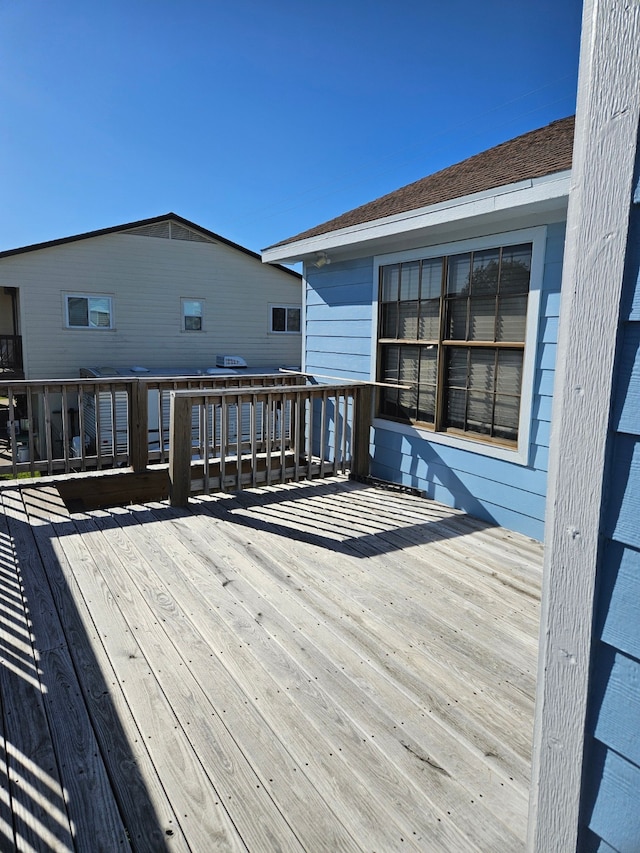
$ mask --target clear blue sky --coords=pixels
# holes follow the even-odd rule
[[[184,4],[162,0],[0,0],[0,251],[162,214],[171,210],[256,251],[509,138],[575,111],[581,8],[580,0],[446,0],[225,0],[193,0]]]

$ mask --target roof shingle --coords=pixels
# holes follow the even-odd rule
[[[512,139],[412,183],[274,245],[280,246],[326,233],[376,220],[524,180],[542,177],[571,168],[574,130],[574,115]]]

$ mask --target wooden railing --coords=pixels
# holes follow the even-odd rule
[[[174,390],[300,384],[306,381],[303,376],[282,374],[261,376],[248,375],[157,378],[80,379],[0,382],[0,473],[15,476],[19,474],[63,474],[119,468],[131,468],[135,472],[145,471],[149,463],[169,463],[169,395]],[[193,423],[193,441],[198,443],[198,420]]]
[[[367,476],[369,467],[369,428],[371,421],[371,386],[363,384],[309,385],[294,387],[257,387],[241,390],[234,388],[196,392],[187,390],[172,392],[169,467],[171,505],[186,505],[190,494],[226,490],[238,491],[245,487],[323,477],[349,470],[352,476]],[[194,412],[201,421],[200,444],[194,449],[193,432]]]

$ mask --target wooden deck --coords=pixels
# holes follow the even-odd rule
[[[538,544],[420,498],[337,479],[191,500],[187,510],[175,510],[162,503],[69,515],[53,486],[0,490],[0,745],[0,850],[164,851],[310,851],[436,851],[511,853],[525,848],[542,549]]]

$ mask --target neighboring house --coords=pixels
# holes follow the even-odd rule
[[[167,368],[189,371],[214,367],[217,353],[239,355],[251,366],[299,365],[301,356],[300,311],[302,293],[300,274],[283,267],[265,267],[257,254],[176,215],[170,214],[0,253],[0,339],[14,337],[21,343],[24,379],[77,377],[81,368],[97,366]]]
[[[430,497],[541,540],[543,536],[551,410],[567,205],[575,121],[570,117],[513,139],[264,250],[264,262],[305,262],[304,368],[308,373],[387,383],[378,387],[371,445],[371,476],[424,491]]]

